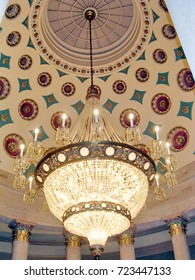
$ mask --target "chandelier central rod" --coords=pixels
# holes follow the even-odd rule
[[[85,13],[85,17],[89,22],[89,27],[90,43],[90,66],[91,80],[91,84],[90,88],[92,91],[93,85],[93,72],[94,74],[93,67],[93,54],[92,37],[92,20],[94,20],[96,16],[96,15],[95,11],[91,9],[87,9]]]
[[[93,86],[93,55],[92,51],[93,53],[92,38],[92,19],[89,19],[89,24],[90,40],[90,63],[91,79],[91,89]]]

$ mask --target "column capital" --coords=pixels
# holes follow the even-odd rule
[[[187,230],[187,224],[188,220],[183,216],[181,216],[183,215],[179,216],[165,220],[166,223],[168,228],[169,228],[169,232],[171,236],[172,237],[183,233],[186,234]]]
[[[33,227],[32,225],[24,224],[22,222],[18,222],[16,220],[12,221],[9,225],[9,228],[12,229],[12,234],[14,242],[16,240],[26,242],[28,243],[29,242],[29,238],[31,234],[31,231]]]
[[[130,245],[134,244],[135,230],[135,226],[133,226],[126,231],[122,233],[118,236],[118,242],[120,246],[123,245]]]
[[[79,236],[73,234],[67,233],[65,235],[65,245],[68,247],[81,247],[81,242],[82,238]]]

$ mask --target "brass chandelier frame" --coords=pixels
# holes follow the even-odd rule
[[[127,144],[108,141],[101,141],[99,142],[84,142],[73,144],[58,148],[51,152],[46,155],[38,164],[35,171],[35,179],[38,186],[42,189],[45,180],[52,172],[58,168],[70,163],[78,161],[84,161],[88,159],[96,159],[94,158],[113,160],[118,161],[122,161],[131,165],[137,168],[143,172],[147,176],[150,186],[154,180],[154,176],[156,172],[156,167],[154,162],[152,158],[142,151],[134,147]]]

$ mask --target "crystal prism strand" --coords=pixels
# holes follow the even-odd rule
[[[165,175],[166,179],[167,186],[170,188],[173,187],[175,187],[177,184],[176,174],[174,172],[168,171],[167,171]]]
[[[25,189],[26,184],[27,182],[26,177],[22,174],[25,172],[26,168],[26,159],[23,155],[24,148],[24,144],[21,144],[20,147],[20,155],[19,157],[15,159],[14,164],[13,170],[15,174],[15,177],[13,183],[13,188],[18,189]]]
[[[32,189],[28,189],[24,192],[23,201],[27,204],[33,204],[34,202],[34,201],[36,194],[36,190]]]
[[[164,142],[157,140],[153,140],[152,143],[152,152],[155,158],[158,159],[161,157],[164,157],[166,154],[166,147]]]
[[[153,190],[154,195],[156,200],[162,200],[166,198],[165,193],[163,188],[159,186],[155,186]]]
[[[126,142],[131,145],[136,145],[140,144],[141,136],[140,137],[140,132],[139,128],[135,126],[134,127],[130,126],[132,127],[127,127],[126,132]]]
[[[160,159],[160,157],[165,157],[167,153],[166,146],[166,144],[164,142],[160,141],[159,133],[160,129],[159,125],[158,127],[157,125],[155,128],[156,136],[156,137],[152,142],[152,152],[154,156],[156,159]]]
[[[97,141],[104,140],[104,124],[102,118],[102,116],[99,116],[99,111],[98,109],[94,109],[93,111],[93,115],[92,115],[90,131],[91,137],[90,137],[92,141]]]
[[[156,183],[155,186],[151,188],[151,189],[154,194],[155,199],[158,200],[162,200],[166,197],[165,194],[163,187],[160,187],[159,179],[159,175],[157,174],[155,175],[155,179]]]
[[[36,141],[32,140],[31,142],[30,140],[27,150],[27,156],[29,159],[33,159],[37,158],[41,156],[43,152],[43,149],[40,142],[38,141]]]
[[[14,166],[13,168],[14,174],[21,174],[25,172],[26,168],[26,164],[27,162],[25,157],[18,157],[20,158],[16,158],[14,162]]]
[[[103,120],[102,122],[101,120],[97,123],[92,122],[91,127],[91,141],[96,141],[105,140],[104,137],[104,127]]]
[[[24,177],[23,173],[18,173],[17,175],[16,173],[13,183],[13,188],[19,190],[24,190],[27,184],[27,180],[25,176]]]
[[[177,171],[179,167],[178,168],[178,164],[176,160],[173,156],[172,154],[168,154],[165,158],[166,165],[167,169],[169,172],[173,172]]]
[[[29,142],[27,149],[27,153],[26,153],[28,158],[33,160],[34,159],[40,157],[44,150],[42,146],[41,145],[40,141],[38,141],[39,130],[37,127],[34,132],[34,139]]]
[[[34,202],[34,201],[36,194],[36,190],[32,188],[33,177],[30,177],[29,180],[29,184],[28,189],[24,192],[23,201],[27,204],[33,204]]]
[[[167,151],[167,155],[166,153],[165,159],[166,167],[167,171],[165,175],[166,176],[167,186],[170,187],[175,187],[177,184],[176,175],[175,173],[178,169],[179,168],[176,160],[171,153],[170,148],[170,144],[168,141],[166,144]]]
[[[56,129],[56,133],[55,140],[57,145],[61,146],[65,146],[69,144],[70,144],[71,140],[70,142],[69,128],[66,126],[61,126],[63,127],[59,127]]]

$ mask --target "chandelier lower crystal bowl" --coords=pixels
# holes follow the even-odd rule
[[[81,204],[71,208],[69,211],[73,213],[69,213],[66,210],[63,218],[64,222],[64,227],[69,231],[79,236],[84,236],[88,238],[90,245],[90,247],[95,245],[99,245],[104,246],[108,236],[113,236],[111,235],[119,234],[129,228],[131,221],[131,217],[129,211],[123,207],[118,205],[114,203],[106,202],[98,202],[94,201],[89,203],[81,203]],[[71,214],[67,219],[65,215],[68,215]]]
[[[144,205],[148,194],[148,190],[150,183],[152,183],[155,172],[155,166],[153,160],[147,155],[141,151],[129,145],[113,142],[103,141],[101,142],[83,142],[62,147],[46,155],[39,163],[36,170],[36,179],[38,184],[43,187],[46,199],[49,207],[51,211],[58,219],[63,220],[66,230],[74,234],[87,237],[91,246],[95,244],[104,246],[107,237],[120,233],[129,228],[131,221],[139,212]]]

